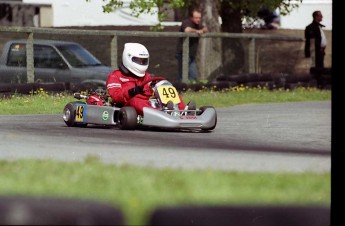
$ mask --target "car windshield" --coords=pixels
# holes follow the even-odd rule
[[[65,45],[57,46],[57,47],[61,52],[62,54],[70,64],[73,67],[77,67],[96,66],[101,65],[100,61],[93,56],[93,55],[86,50],[77,45],[71,44],[69,45]]]

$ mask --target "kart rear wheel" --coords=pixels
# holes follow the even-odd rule
[[[124,106],[126,107],[122,107],[119,112],[119,128],[123,130],[133,130],[136,128],[137,124],[137,113],[135,109],[135,108],[128,106]]]
[[[84,103],[82,102],[72,102],[74,103],[69,103],[65,105],[63,112],[63,119],[65,123],[68,127],[85,127],[88,125],[85,123],[75,123],[74,118],[75,120],[76,113],[76,109],[75,104],[78,103]]]
[[[199,108],[200,111],[199,115],[201,115],[206,109],[211,108],[216,109],[212,106],[203,106]],[[215,122],[213,126],[209,128],[204,128],[201,130],[214,130],[217,124],[217,114],[215,117]]]

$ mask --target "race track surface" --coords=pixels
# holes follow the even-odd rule
[[[122,131],[116,128],[107,128],[100,126],[89,126],[85,128],[76,128],[66,127],[61,115],[0,115],[0,159],[12,160],[21,158],[44,159],[54,159],[66,161],[82,161],[88,156],[97,156],[106,163],[117,164],[128,164],[140,166],[180,168],[187,169],[214,169],[228,171],[236,170],[241,171],[292,172],[298,173],[306,171],[321,172],[329,172],[331,168],[331,101],[317,101],[313,102],[300,102],[276,104],[254,104],[223,108],[217,108],[218,124],[213,132],[202,132],[151,130]]]

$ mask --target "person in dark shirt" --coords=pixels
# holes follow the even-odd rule
[[[327,42],[325,34],[322,28],[326,27],[320,23],[323,18],[321,11],[317,10],[312,13],[313,20],[305,29],[305,46],[304,51],[306,59],[312,57],[312,65],[310,69],[310,73],[314,76],[317,82],[317,86],[320,88],[323,88],[324,82],[323,74],[327,73],[328,70],[324,67],[325,50],[326,48]]]
[[[323,17],[321,11],[314,11],[312,15],[313,19],[312,23],[305,27],[305,57],[308,58],[312,56],[311,51],[311,41],[313,38],[314,42],[314,47],[315,55],[313,59],[313,66],[317,68],[324,68],[324,62],[325,50],[327,42],[326,37],[322,28],[326,27],[319,22],[321,22]]]
[[[279,17],[276,12],[276,11],[269,10],[268,8],[262,7],[257,14],[259,18],[264,19],[262,20],[266,23],[260,28],[265,29],[278,29],[279,27],[278,23]]]
[[[197,33],[198,35],[202,35],[208,31],[207,27],[203,26],[201,23],[202,18],[200,10],[196,9],[194,9],[189,13],[189,18],[183,21],[180,27],[180,32],[188,32]],[[197,80],[197,73],[198,75],[197,67],[195,59],[197,59],[196,58],[199,39],[194,37],[189,39],[189,59],[188,66],[189,64],[188,73],[188,78],[191,82]],[[180,38],[177,45],[177,52],[176,57],[178,61],[178,81],[182,81],[182,46],[183,38]]]

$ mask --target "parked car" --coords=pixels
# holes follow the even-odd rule
[[[80,90],[80,87],[90,87],[94,88],[99,87],[105,87],[105,82],[108,75],[113,69],[111,67],[103,65],[100,61],[87,50],[78,43],[72,42],[49,40],[38,40],[34,39],[34,83],[62,83],[66,85],[66,89],[74,91]],[[27,84],[26,53],[26,40],[12,40],[7,42],[4,46],[0,60],[0,93],[1,91],[1,87],[7,87],[3,84]]]

